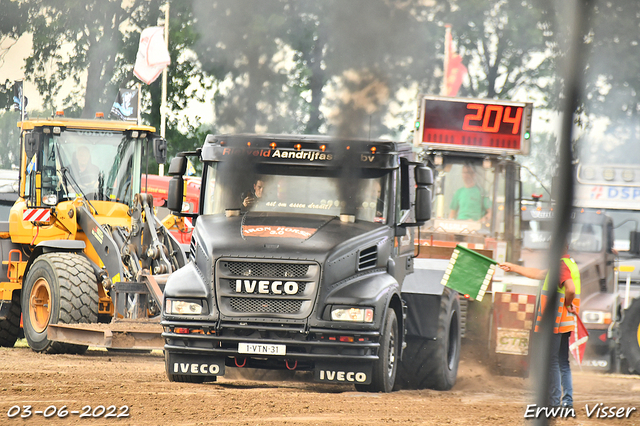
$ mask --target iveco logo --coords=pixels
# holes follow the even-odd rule
[[[235,292],[240,293],[244,291],[248,293],[271,294],[284,294],[293,295],[297,293],[299,289],[298,282],[290,281],[285,282],[281,281],[255,280],[246,280],[236,279]]]

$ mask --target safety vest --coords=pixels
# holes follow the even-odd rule
[[[569,312],[565,306],[565,286],[557,288],[558,296],[556,301],[554,334],[570,332],[574,330],[576,325],[575,315]],[[569,269],[575,288],[575,296],[572,304],[576,307],[576,312],[579,312],[581,286],[579,270],[578,266],[572,258],[561,258]],[[538,332],[545,306],[548,299],[552,294],[552,290],[548,289],[548,273],[540,296],[540,302],[538,305],[536,323],[534,331]]]

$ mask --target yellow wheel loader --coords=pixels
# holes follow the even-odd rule
[[[73,119],[57,116],[49,119],[36,119],[21,122],[21,151],[18,199],[10,210],[9,221],[0,221],[0,256],[2,263],[0,274],[0,346],[13,346],[20,333],[20,317],[25,338],[34,351],[49,353],[83,353],[89,344],[110,348],[143,349],[162,348],[158,315],[162,304],[162,291],[167,275],[185,264],[185,257],[180,245],[166,230],[154,215],[152,198],[141,188],[142,173],[152,155],[160,163],[166,159],[166,141],[155,134],[155,128],[129,122],[94,119]]]

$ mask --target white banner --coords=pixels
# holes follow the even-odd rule
[[[162,27],[151,27],[143,30],[141,34],[139,48],[133,72],[136,77],[146,84],[152,84],[162,72],[170,63],[170,56],[163,35],[164,31]]]

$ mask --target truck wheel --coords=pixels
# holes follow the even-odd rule
[[[408,338],[406,347],[403,354],[403,359],[399,367],[398,389],[420,389],[429,388],[439,390],[449,390],[456,382],[457,372],[460,355],[461,338],[460,329],[459,301],[456,293],[446,287],[441,297],[436,340],[430,340],[419,337]]]
[[[4,320],[0,320],[0,347],[13,347],[20,334],[20,317],[21,313],[20,298],[20,294],[18,291],[14,291],[12,297],[11,305],[7,316]]]
[[[190,375],[174,374],[169,372],[168,354],[165,350],[165,369],[167,377],[170,382],[191,383],[196,383],[198,384],[208,382],[213,382],[217,381],[217,376],[206,376]]]
[[[87,350],[87,346],[70,344],[50,341],[47,337],[47,331],[49,324],[55,324],[96,323],[98,318],[98,299],[97,280],[89,262],[86,258],[77,254],[60,252],[45,254],[37,258],[31,267],[24,281],[22,293],[23,330],[29,346],[35,351],[52,354],[59,353],[83,353]]]
[[[367,385],[361,384],[354,385],[358,391],[369,392],[388,392],[392,391],[394,386],[397,372],[399,349],[399,338],[397,317],[395,312],[390,306],[387,310],[385,325],[381,335],[380,348],[378,354],[379,358],[373,365],[371,383]]]
[[[624,313],[624,318],[620,327],[620,342],[622,355],[624,356],[624,365],[626,371],[640,373],[640,298],[636,298],[627,309]]]

